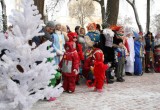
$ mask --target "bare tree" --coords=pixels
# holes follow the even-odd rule
[[[3,28],[4,33],[7,29],[7,20],[6,9],[6,5],[4,0],[0,0],[2,8],[2,13],[3,27]]]
[[[152,24],[153,31],[158,32],[160,32],[160,14],[158,14],[154,16],[154,19],[151,24]]]
[[[118,24],[125,26],[129,26],[127,25],[131,26],[133,22],[133,21],[132,17],[126,16],[122,18],[120,16],[118,19]]]
[[[46,5],[46,11],[51,13],[51,17],[52,19],[54,15],[58,12],[59,12],[59,8],[60,10],[62,5],[65,1],[66,0],[50,0]]]
[[[148,32],[150,28],[150,0],[147,0],[147,18],[146,22],[147,20],[146,25],[146,31]]]
[[[139,20],[139,15],[138,17],[137,9],[135,4],[135,0],[126,0],[131,6],[133,9],[135,16],[136,22],[138,26],[140,32],[143,32],[142,26]]]
[[[107,19],[106,20],[109,25],[116,25],[117,23],[118,16],[119,12],[119,0],[108,0],[107,5],[106,15]]]
[[[78,19],[79,22],[82,27],[84,27],[85,22],[86,18],[89,18],[94,12],[95,8],[92,0],[77,0],[79,1],[74,1],[70,2],[69,7],[69,15],[74,18]]]

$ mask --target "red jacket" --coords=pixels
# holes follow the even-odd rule
[[[68,42],[65,44],[66,52],[64,54],[62,59],[59,65],[60,69],[61,69],[63,74],[65,74],[69,76],[71,76],[75,75],[75,72],[73,71],[74,69],[78,71],[79,70],[79,66],[80,62],[79,57],[77,51],[73,48],[74,42]]]

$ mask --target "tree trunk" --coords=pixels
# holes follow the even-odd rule
[[[147,0],[147,17],[146,28],[147,33],[148,32],[150,28],[150,0]]]
[[[106,16],[105,12],[106,13],[105,7],[104,0],[94,0],[96,1],[100,4],[101,8],[102,20],[102,24],[105,23]]]
[[[135,0],[133,0],[133,2],[132,4],[129,0],[125,0],[132,6],[135,16],[136,22],[138,26],[139,30],[139,32],[143,32],[142,25],[140,23],[139,18],[135,4]]]
[[[2,9],[2,13],[3,25],[3,32],[6,32],[7,28],[7,20],[6,9],[6,5],[4,0],[1,0]]]
[[[104,0],[102,0],[100,1],[101,7],[102,19],[102,23],[103,23],[106,17],[105,13],[106,13],[104,2]]]
[[[118,16],[119,12],[119,0],[108,0],[107,3],[107,11],[106,9],[107,13],[106,11],[107,23],[110,25],[116,25],[117,23]]]
[[[36,5],[38,10],[39,10],[39,12],[42,16],[42,18],[40,19],[44,20],[44,6],[45,0],[34,0],[34,4]]]

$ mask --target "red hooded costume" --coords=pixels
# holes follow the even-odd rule
[[[62,71],[63,77],[64,78],[63,85],[64,91],[74,92],[75,91],[75,87],[76,75],[78,73],[79,65],[80,61],[79,63],[79,57],[77,52],[75,48],[75,43],[73,42],[68,42],[65,44],[65,48],[66,52],[65,52],[61,61],[59,65],[59,66]]]
[[[77,41],[75,42],[76,46],[76,49],[78,53],[79,58],[80,62],[82,60],[84,60],[84,55],[82,49],[82,44],[81,44]],[[74,40],[74,38],[78,39],[78,36],[76,32],[71,32],[69,33],[68,34],[69,40],[70,42],[74,42],[73,38]],[[77,74],[76,79],[76,83],[80,82],[79,81],[79,74]]]
[[[102,51],[97,51],[93,56],[95,60],[94,63],[94,70],[93,68],[95,79],[95,88],[98,90],[102,90],[105,78],[105,71],[110,67],[108,65],[103,63],[104,61],[104,55]]]
[[[104,60],[104,56],[102,51],[98,48],[93,48],[86,59],[84,64],[83,67],[83,73],[84,77],[88,80],[87,81],[86,83],[88,87],[92,87],[95,86],[97,90],[98,89],[102,89],[104,83],[105,77],[105,72],[108,68],[109,67],[106,63],[106,66],[103,62]],[[94,77],[95,77],[94,81],[93,83],[91,78],[90,80],[89,74],[91,70],[92,72],[91,67],[94,67],[93,72]]]

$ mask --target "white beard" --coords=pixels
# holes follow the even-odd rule
[[[63,33],[62,32],[57,30],[55,30],[55,33],[59,35]]]

